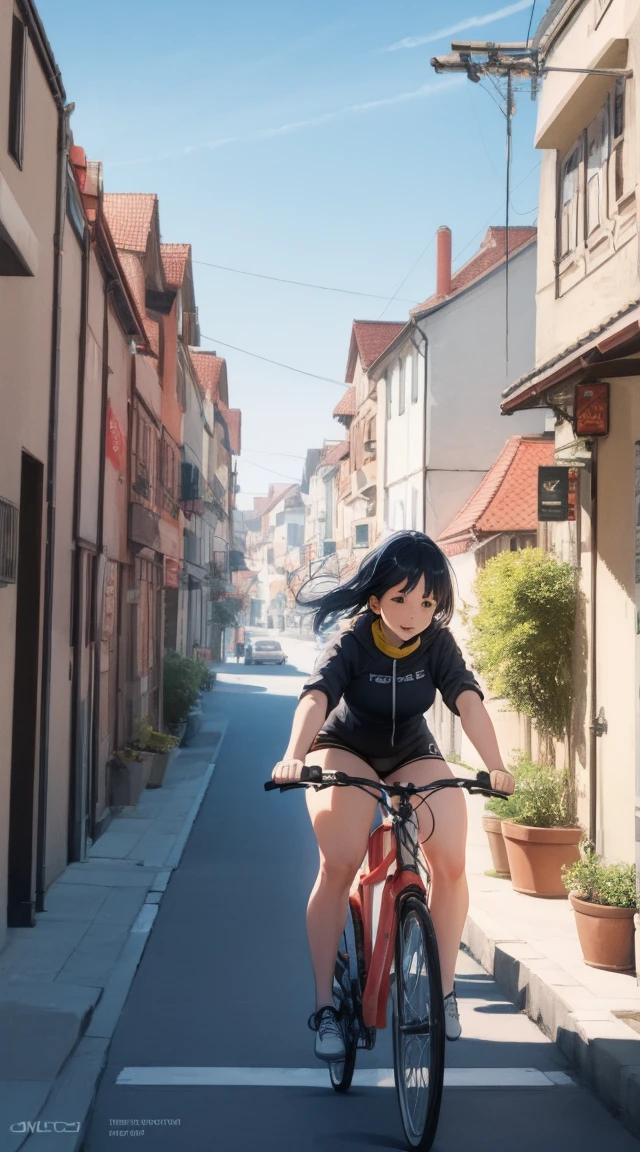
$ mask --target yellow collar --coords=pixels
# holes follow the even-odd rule
[[[380,618],[377,618],[372,625],[372,636],[377,648],[386,655],[394,659],[399,659],[407,656],[415,652],[420,647],[420,636],[411,644],[405,647],[400,648],[393,645],[388,641],[384,634]]]

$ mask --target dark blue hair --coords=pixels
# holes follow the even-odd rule
[[[314,617],[313,628],[315,635],[344,617],[351,618],[367,607],[371,596],[381,599],[387,591],[405,581],[403,592],[412,592],[424,575],[426,592],[432,594],[437,604],[434,620],[438,626],[449,624],[454,610],[453,572],[446,556],[430,537],[418,531],[400,531],[385,539],[363,558],[357,573],[353,578],[321,595],[313,595],[313,578],[302,587],[296,597],[299,604],[317,609]]]

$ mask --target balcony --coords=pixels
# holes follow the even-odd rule
[[[203,475],[197,465],[186,461],[181,462],[180,504],[184,514],[189,520],[192,514],[202,515],[204,511],[205,483]]]

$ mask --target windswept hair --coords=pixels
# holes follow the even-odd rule
[[[403,593],[412,591],[424,575],[427,594],[432,594],[437,604],[434,620],[440,626],[449,624],[454,610],[453,572],[446,556],[430,537],[418,531],[400,531],[388,537],[364,557],[355,576],[343,584],[321,594],[314,587],[314,578],[309,579],[297,592],[296,599],[300,605],[317,609],[314,616],[313,630],[316,635],[335,624],[342,618],[352,618],[368,606],[369,599],[372,595],[379,599],[391,588],[405,582]]]

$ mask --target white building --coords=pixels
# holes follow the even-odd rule
[[[378,533],[416,528],[437,539],[489,469],[509,435],[544,431],[545,412],[522,412],[506,424],[500,410],[501,390],[534,364],[535,316],[536,230],[530,227],[509,229],[509,318],[508,365],[506,360],[505,257],[505,228],[489,228],[478,253],[453,275],[451,269],[451,233],[447,227],[438,231],[438,270],[436,294],[413,311],[410,320],[368,371],[378,389],[377,484]]]

